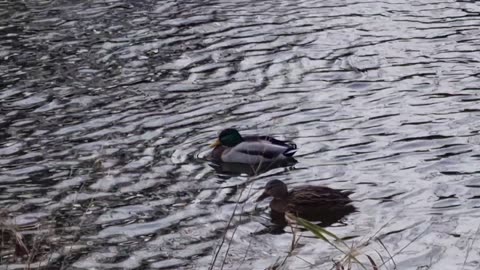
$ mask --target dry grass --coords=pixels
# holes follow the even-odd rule
[[[59,234],[65,233],[64,228],[52,227],[52,224],[45,224],[25,225],[19,226],[15,223],[15,219],[9,215],[7,211],[0,211],[0,266],[6,266],[6,269],[38,269],[48,267],[54,264],[60,264],[54,267],[61,269],[65,269],[69,267],[68,260],[73,250],[73,246],[78,243],[73,239],[79,239],[83,230],[79,229],[75,235],[60,236]],[[82,217],[79,228],[84,228],[86,219],[85,216],[95,200],[91,199],[87,205]],[[73,240],[72,243],[69,239]]]
[[[5,264],[5,258],[12,257],[14,261],[18,258],[26,256],[31,258],[31,253],[30,249],[26,246],[24,237],[20,234],[17,226],[9,221],[8,213],[4,210],[0,212],[0,264]]]
[[[364,244],[356,245],[352,244],[350,245],[333,233],[317,225],[306,220],[287,213],[286,216],[290,226],[295,227],[299,224],[314,234],[319,239],[333,247],[342,254],[342,258],[339,260],[334,262],[335,269],[342,270],[351,270],[355,266],[365,270],[373,269],[374,270],[379,270],[377,264],[370,255],[364,254],[363,250]],[[364,255],[368,261],[363,261],[359,256]]]
[[[323,243],[326,243],[338,251],[337,259],[332,259],[334,265],[329,269],[340,270],[352,270],[356,269],[371,270],[394,270],[398,269],[394,259],[395,256],[400,254],[409,246],[422,236],[430,228],[428,227],[396,252],[392,254],[381,240],[383,236],[377,236],[391,221],[389,221],[371,236],[364,241],[345,240],[331,232],[317,225],[306,220],[287,213],[285,216],[292,230],[293,236],[291,249],[283,259],[279,259],[268,269],[278,269],[284,266],[288,258],[292,257],[293,252],[296,248],[301,236],[300,231],[300,227],[302,227],[310,232]],[[297,256],[295,257],[299,259],[303,259]],[[306,262],[312,264],[304,260]]]
[[[43,267],[49,264],[52,254],[50,251],[56,246],[48,240],[51,231],[42,229],[38,226],[18,226],[4,209],[0,214],[0,265],[11,266],[15,265],[15,268],[28,269],[33,269]]]
[[[223,256],[221,264],[220,269],[224,268],[233,239],[234,236],[239,225],[235,225],[231,236],[227,242],[227,233],[232,224],[234,217],[238,214],[240,214],[240,220],[244,210],[244,205],[242,205],[240,209],[240,213],[236,213],[241,203],[240,200],[244,192],[248,187],[248,192],[247,197],[250,197],[252,190],[253,185],[252,184],[255,180],[254,176],[258,176],[262,169],[269,169],[264,167],[265,164],[260,163],[256,165],[251,165],[251,169],[255,172],[253,176],[249,177],[240,191],[233,211],[231,214],[222,234],[222,238],[219,245],[216,249],[209,267],[209,270],[212,270],[215,266],[221,251],[225,243],[227,244],[227,248]],[[242,263],[238,265],[238,269],[245,259],[247,254],[245,254],[243,258]],[[249,245],[246,252],[247,253],[250,247]],[[269,167],[273,164],[268,164]]]

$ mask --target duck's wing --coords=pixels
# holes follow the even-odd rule
[[[256,156],[262,157],[266,159],[270,159],[283,158],[289,157],[290,156],[285,154],[289,149],[282,145],[272,144],[268,142],[264,141],[244,141],[233,148],[233,151],[239,153]]]
[[[267,150],[263,149],[261,145],[253,143],[242,142],[234,147],[228,149],[223,152],[222,157],[223,162],[235,163],[252,164],[257,164],[265,162],[273,162],[279,154],[274,151],[271,151],[272,149]]]
[[[286,157],[290,157],[294,155],[297,150],[296,144],[292,142],[279,140],[269,136],[244,136],[244,142],[243,149],[248,149],[251,153],[255,153],[257,155],[262,155],[269,158],[278,157],[276,156],[282,155]]]
[[[328,226],[340,220],[345,216],[357,210],[351,203],[352,202],[347,195],[338,190],[332,189],[327,187],[309,186],[304,187],[292,190],[289,194],[286,211],[311,221],[321,221],[323,226]]]
[[[283,155],[288,156],[293,156],[297,150],[297,145],[294,143],[290,141],[284,141],[276,139],[272,137],[266,136],[260,136],[259,139],[263,141],[267,141],[274,145],[276,145],[281,146],[286,148],[286,150],[283,154]]]
[[[289,195],[288,199],[289,203],[298,206],[306,206],[329,207],[344,206],[347,204],[351,203],[351,201],[347,194],[339,190],[334,189],[326,187],[318,186],[304,186],[292,190]]]

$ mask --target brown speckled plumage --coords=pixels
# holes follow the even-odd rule
[[[265,191],[258,199],[257,202],[269,196],[274,197],[270,203],[271,209],[277,212],[283,213],[287,212],[312,221],[321,220],[327,216],[343,216],[351,212],[355,211],[355,207],[351,205],[352,201],[349,197],[350,192],[343,191],[321,186],[303,186],[295,188],[288,192],[286,186],[282,181],[274,180],[267,183]]]

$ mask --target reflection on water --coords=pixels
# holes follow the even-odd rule
[[[46,269],[207,269],[224,238],[214,269],[237,269],[265,269],[288,253],[292,234],[254,234],[263,229],[268,213],[254,202],[268,180],[279,179],[290,185],[314,184],[356,191],[352,197],[359,211],[348,216],[342,226],[328,228],[340,236],[378,236],[395,258],[397,269],[478,269],[480,258],[475,236],[480,225],[478,167],[480,135],[478,65],[479,4],[467,1],[246,1],[101,1],[9,1],[0,5],[0,204],[2,220],[19,232],[32,252],[34,268],[44,263]],[[268,134],[280,139],[292,139],[299,147],[293,168],[276,167],[252,178],[235,174],[226,180],[203,160],[217,131],[233,125],[250,134]],[[301,259],[289,258],[286,269],[333,267],[331,261],[337,251],[306,236],[296,253]],[[11,244],[0,247],[0,269],[24,269],[28,258],[15,258],[15,247]]]
[[[251,164],[253,165],[238,163],[216,162],[210,162],[209,164],[216,172],[220,176],[226,176],[224,177],[233,176],[238,176],[242,175],[253,176],[257,176],[266,172],[277,168],[288,167],[293,169],[293,165],[298,162],[294,158],[290,158],[284,161],[270,162],[264,162],[257,164]]]

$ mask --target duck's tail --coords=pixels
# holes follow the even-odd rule
[[[261,136],[256,138],[263,140],[269,141],[272,144],[278,146],[285,149],[283,153],[278,151],[277,150],[276,155],[282,155],[285,157],[291,157],[296,153],[297,149],[297,145],[294,143],[290,141],[286,141],[278,140],[272,137],[266,136]]]
[[[296,144],[292,143],[288,143],[287,146],[289,147],[284,151],[283,155],[287,157],[291,157],[296,153],[297,149],[297,148]]]

